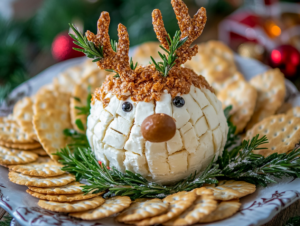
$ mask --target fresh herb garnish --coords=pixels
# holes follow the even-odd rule
[[[105,197],[117,195],[129,196],[133,199],[143,197],[147,197],[151,198],[155,197],[162,198],[168,195],[181,191],[189,191],[207,184],[214,184],[218,182],[218,179],[233,179],[246,181],[253,184],[265,186],[270,183],[277,183],[272,177],[279,178],[286,176],[300,177],[300,148],[297,148],[289,153],[279,154],[275,153],[266,158],[261,155],[252,153],[253,151],[264,149],[259,146],[268,143],[266,136],[259,138],[259,134],[250,140],[245,140],[239,145],[235,147],[231,150],[225,149],[222,155],[216,161],[212,160],[210,164],[204,171],[199,174],[195,173],[171,186],[164,186],[149,181],[139,174],[136,174],[129,171],[122,173],[113,167],[109,170],[104,163],[99,164],[92,151],[85,135],[71,130],[66,130],[64,133],[72,139],[72,143],[65,148],[55,154],[60,157],[60,161],[64,166],[62,169],[75,175],[78,180],[84,179],[90,184],[83,187],[84,193],[106,191]],[[231,140],[228,140],[226,146],[228,147],[232,146],[232,140],[236,140],[239,138],[234,133],[236,128],[229,122],[229,131],[232,131]],[[231,111],[226,108],[225,111]]]
[[[169,50],[168,50],[161,45],[160,46],[161,49],[165,51],[168,55],[168,56],[159,52],[158,53],[161,58],[164,61],[162,62],[156,62],[151,55],[151,59],[156,68],[163,76],[163,77],[167,77],[168,74],[171,69],[175,64],[175,60],[177,59],[176,52],[177,49],[179,48],[187,41],[188,37],[188,36],[180,40],[181,31],[176,31],[174,36],[173,39],[172,39],[169,34],[167,38],[166,36],[167,43],[168,41]]]
[[[112,69],[104,69],[109,72],[116,73],[113,77],[116,78],[120,78],[120,76],[117,72]]]
[[[87,115],[87,117],[90,113],[90,107],[92,96],[91,91],[89,86],[89,88],[88,95],[86,99],[87,104],[84,106],[75,106],[76,111],[77,110],[76,114],[79,115]],[[73,97],[77,102],[81,103],[81,99],[78,97]]]
[[[229,150],[233,148],[233,147],[237,145],[240,140],[240,137],[234,132],[236,132],[236,128],[230,120],[230,111],[232,110],[232,106],[230,105],[224,109],[224,114],[227,119],[227,123],[229,128],[228,130],[227,139],[226,146],[225,144],[224,150]]]
[[[220,175],[220,171],[217,166],[210,166],[202,173],[200,175],[192,174],[188,178],[181,181],[172,186],[163,186],[147,180],[139,174],[136,174],[129,171],[122,173],[113,167],[109,170],[104,163],[99,164],[90,148],[75,148],[73,152],[67,147],[56,153],[60,158],[60,162],[65,166],[61,170],[67,171],[75,175],[77,180],[85,179],[89,185],[83,186],[83,193],[93,192],[95,193],[107,190],[105,197],[116,195],[130,196],[133,199],[144,197],[156,197],[163,198],[168,195],[181,191],[189,191],[195,188],[203,186],[203,184],[210,184],[217,183],[215,177]]]
[[[134,64],[131,56],[130,61],[130,68],[133,70],[135,70],[138,64],[138,62],[137,62]]]
[[[111,46],[114,52],[117,52],[117,48],[118,42],[114,40],[111,39]]]
[[[69,36],[73,38],[75,40],[73,43],[81,47],[83,49],[77,48],[73,48],[74,50],[82,52],[88,57],[94,59],[93,62],[96,62],[102,59],[103,57],[103,48],[101,45],[97,46],[92,42],[87,40],[86,36],[83,36],[77,29],[73,24],[69,24],[69,25],[76,35],[76,36],[70,33],[69,32]]]
[[[230,152],[224,151],[222,157],[218,159],[217,163],[220,165],[221,173],[227,178],[246,181],[253,184],[264,186],[266,186],[271,183],[277,183],[273,178],[281,178],[287,176],[296,177],[300,177],[300,148],[296,148],[292,151],[288,153],[279,154],[275,153],[265,158],[261,155],[253,153],[253,150],[260,150],[259,146],[265,143],[268,143],[267,139],[265,136],[259,139],[258,140],[259,135],[257,135],[250,141],[244,140],[241,145],[237,147]]]

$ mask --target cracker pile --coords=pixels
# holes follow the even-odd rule
[[[62,132],[64,128],[71,128],[80,131],[75,121],[80,119],[86,125],[86,117],[78,114],[78,109],[87,106],[88,90],[94,91],[105,79],[107,73],[96,68],[89,59],[81,65],[68,69],[53,80],[52,84],[42,87],[35,96],[23,98],[16,104],[12,115],[0,118],[0,165],[9,168],[8,178],[12,183],[28,186],[27,193],[32,196],[39,199],[38,204],[41,208],[56,212],[69,213],[69,216],[85,220],[97,220],[108,217],[114,217],[116,222],[135,225],[192,225],[198,223],[209,223],[222,220],[230,217],[237,213],[241,206],[240,199],[255,192],[257,186],[243,181],[224,180],[214,185],[208,185],[189,192],[183,191],[170,195],[163,199],[140,199],[133,201],[127,196],[117,196],[106,199],[101,196],[105,192],[84,194],[82,191],[84,184],[75,181],[75,177],[62,170],[62,166],[52,154],[64,147],[68,142]],[[231,121],[237,128],[236,133],[245,133],[245,138],[250,139],[257,134],[264,135],[269,139],[269,143],[264,145],[265,149],[256,151],[256,153],[266,156],[276,153],[286,153],[292,150],[300,140],[300,107],[292,108],[290,104],[283,101],[286,93],[283,74],[277,69],[271,69],[247,82],[235,64],[233,52],[221,42],[211,41],[199,45],[199,53],[190,61],[184,65],[205,76],[215,90],[224,107],[232,104]],[[141,64],[148,64],[149,56],[157,57],[158,43],[145,43],[136,49],[133,59]]]
[[[60,165],[48,157],[39,157],[35,154],[18,151],[13,158],[13,151],[3,149],[1,153],[11,152],[6,158],[6,161],[2,160],[4,164],[8,165],[10,171],[8,175],[10,181],[17,184],[28,186],[27,193],[32,196],[39,199],[38,205],[42,208],[52,211],[64,213],[69,213],[69,216],[85,220],[97,220],[108,217],[115,217],[116,222],[135,225],[154,225],[158,224],[169,225],[191,225],[196,223],[217,221],[228,218],[238,212],[241,205],[239,199],[245,196],[253,193],[256,189],[255,185],[240,181],[221,181],[217,184],[195,189],[189,192],[180,192],[170,195],[163,199],[147,199],[143,198],[132,201],[128,196],[116,196],[111,198],[105,199],[101,196],[104,192],[83,194],[82,189],[83,184],[75,181],[75,177],[62,171]],[[24,164],[16,164],[20,156],[28,154],[27,158],[23,157],[24,160],[35,162]]]
[[[108,73],[105,71],[98,69],[96,65],[91,60],[87,60],[78,66],[69,68],[53,79],[52,83],[40,88],[36,95],[29,97],[25,97],[16,103],[12,114],[6,117],[0,117],[0,164],[7,166],[14,164],[25,164],[33,162],[37,160],[39,156],[48,156],[54,160],[58,160],[52,154],[61,148],[65,147],[68,141],[63,134],[63,130],[67,128],[78,130],[77,126],[74,122],[79,119],[86,125],[86,116],[82,115],[78,115],[79,110],[75,108],[87,106],[88,91],[92,92],[101,85]],[[42,166],[35,165],[38,171]],[[18,167],[18,169],[28,168],[24,167]],[[32,174],[31,176],[41,176]]]

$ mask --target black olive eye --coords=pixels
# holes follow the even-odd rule
[[[124,112],[128,112],[132,111],[133,107],[131,103],[129,102],[124,102],[122,105],[122,109]]]
[[[173,103],[175,106],[180,108],[180,107],[184,106],[185,102],[185,101],[182,97],[178,96],[177,96],[173,99]]]

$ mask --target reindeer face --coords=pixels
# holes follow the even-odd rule
[[[140,101],[136,102],[132,101],[130,97],[126,100],[120,100],[114,95],[109,93],[105,96],[110,100],[107,106],[104,107],[102,102],[97,99],[92,107],[90,116],[88,118],[88,125],[87,136],[97,159],[102,162],[111,167],[115,167],[122,172],[129,170],[142,175],[150,180],[163,184],[174,182],[184,178],[189,175],[206,167],[210,162],[215,154],[218,155],[223,150],[227,135],[227,124],[222,109],[221,103],[211,91],[205,88],[201,89],[192,86],[189,94],[182,95],[178,95],[174,98],[167,92],[163,93],[159,101],[152,101],[148,102]],[[155,122],[157,116],[162,118]],[[157,142],[149,141],[149,137],[153,140]],[[151,124],[146,130],[147,124]],[[158,123],[157,127],[152,125]],[[162,131],[157,130],[158,126]]]
[[[180,39],[186,41],[176,47],[176,53],[171,54],[170,40],[164,27],[160,10],[154,10],[152,16],[154,28],[157,36],[163,47],[170,56],[176,54],[176,58],[167,65],[166,56],[161,56],[166,62],[132,69],[129,63],[128,53],[129,49],[129,38],[126,28],[120,23],[118,28],[119,38],[117,52],[113,51],[108,33],[110,20],[108,12],[103,12],[98,21],[98,34],[96,35],[88,31],[85,37],[96,46],[101,46],[103,54],[97,63],[101,69],[113,69],[119,74],[119,78],[108,76],[102,87],[95,91],[91,108],[91,113],[88,119],[87,136],[97,159],[110,167],[114,167],[123,172],[127,170],[140,174],[148,179],[158,183],[166,184],[178,181],[206,167],[210,162],[214,155],[219,155],[222,151],[226,141],[228,129],[226,119],[222,110],[222,104],[217,99],[210,86],[203,77],[199,76],[189,69],[179,66],[197,53],[197,45],[190,48],[191,43],[202,33],[206,20],[205,8],[201,8],[192,19],[188,14],[188,10],[182,0],[171,0],[181,31]],[[164,67],[163,71],[159,66]]]

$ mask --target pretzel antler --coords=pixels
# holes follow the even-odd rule
[[[86,34],[87,39],[95,44],[95,46],[102,46],[103,50],[103,58],[97,62],[98,66],[102,69],[110,69],[114,70],[119,74],[122,79],[129,80],[133,80],[135,72],[130,68],[129,57],[129,36],[127,30],[125,26],[121,24],[118,25],[118,38],[119,36],[117,52],[114,52],[111,45],[110,38],[108,31],[109,31],[110,17],[108,12],[102,12],[99,19],[97,24],[98,30],[97,35],[96,35],[90,31],[87,31]]]
[[[176,54],[178,57],[176,60],[176,66],[180,65],[191,59],[191,58],[197,54],[198,50],[198,46],[196,45],[191,48],[190,47],[193,41],[197,39],[201,35],[206,23],[207,18],[206,16],[206,12],[205,8],[201,7],[194,16],[193,19],[189,16],[188,9],[184,2],[181,0],[171,0],[172,5],[176,16],[181,33],[181,40],[188,36],[187,40],[178,50],[177,48]],[[156,9],[152,12],[153,27],[158,39],[164,48],[169,49],[168,41],[165,39],[169,39],[168,34],[165,28],[160,10]]]

